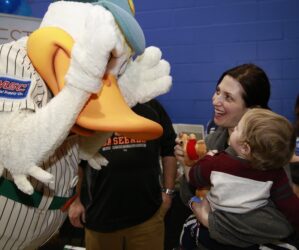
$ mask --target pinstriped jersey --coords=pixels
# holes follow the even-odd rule
[[[41,183],[33,178],[28,177],[35,190],[43,191],[43,197],[38,208],[30,207],[0,195],[0,249],[4,250],[9,249],[23,249],[29,246],[35,248],[43,244],[62,224],[66,216],[59,210],[48,210],[54,195],[58,196],[67,197],[71,196],[75,183],[77,172],[77,167],[79,162],[77,137],[73,136],[66,139],[64,143],[55,151],[55,153],[42,163],[40,167],[53,174],[55,179],[55,191],[51,190],[48,186]],[[52,96],[46,85],[34,68],[30,60],[27,55],[25,46],[26,42],[26,38],[18,41],[0,45],[0,117],[2,112],[24,111],[29,112],[33,112],[41,108],[49,102]],[[10,174],[5,170],[3,176],[8,179],[11,179]],[[34,127],[32,131],[34,134]]]
[[[0,111],[13,111],[21,109],[31,110],[33,111],[47,103],[50,97],[50,93],[47,89],[44,82],[34,68],[24,48],[26,40],[24,39],[17,42],[13,42],[6,44],[0,45],[0,65],[1,63],[0,72]]]

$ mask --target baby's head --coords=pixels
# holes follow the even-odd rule
[[[254,108],[245,113],[232,133],[230,137],[230,144],[239,155],[251,161],[254,168],[262,170],[280,168],[288,163],[294,153],[296,137],[294,129],[291,123],[284,117],[269,110],[258,108]]]

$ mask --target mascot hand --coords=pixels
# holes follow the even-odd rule
[[[54,179],[53,175],[42,169],[34,165],[27,165],[27,164],[23,162],[22,166],[23,166],[21,169],[12,167],[13,168],[7,168],[11,174],[16,185],[20,190],[29,195],[33,194],[34,190],[30,182],[28,181],[27,176],[31,176],[40,181],[46,184],[49,184],[52,189],[54,186]],[[0,166],[0,176],[1,176],[4,169],[4,165]]]
[[[118,79],[119,86],[124,97],[128,105],[131,107],[138,103],[143,103],[148,101],[159,95],[163,94],[169,91],[172,83],[172,77],[168,74],[170,74],[170,67],[169,63],[161,58],[162,54],[159,48],[151,46],[147,48],[143,54],[137,57],[135,61],[131,61],[128,65],[126,70],[122,76]]]
[[[98,153],[99,148],[103,146],[107,140],[112,134],[113,133],[107,132],[105,133],[103,132],[99,133],[95,133],[94,135],[90,136],[80,136],[79,139],[79,157],[80,159],[88,161],[89,165],[95,169],[100,170],[102,166],[107,166],[108,162],[105,158]]]
[[[102,78],[106,70],[107,64],[110,57],[110,53],[115,49],[117,38],[115,21],[111,13],[103,8],[98,7],[93,9],[86,23],[86,27],[85,31],[74,45],[72,50],[70,66],[66,76],[66,80],[67,84],[71,84],[75,87],[91,93],[98,93],[101,87]]]
[[[98,153],[96,153],[93,157],[88,160],[89,165],[93,168],[97,170],[99,170],[103,167],[101,166],[107,166],[108,162],[109,163],[107,159]]]

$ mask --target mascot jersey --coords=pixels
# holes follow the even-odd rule
[[[35,207],[23,205],[20,201],[7,198],[7,192],[11,189],[5,190],[1,184],[0,208],[1,212],[0,221],[0,249],[23,249],[29,242],[32,247],[38,247],[56,231],[63,222],[66,216],[59,208],[48,210],[54,198],[61,197],[70,197],[72,194],[72,189],[76,183],[76,167],[78,164],[78,145],[74,136],[68,138],[47,161],[43,162],[41,166],[55,176],[55,192],[40,183],[32,178],[30,180],[36,190],[46,193]],[[20,110],[24,110],[33,111],[49,102],[51,95],[42,79],[34,69],[26,53],[24,45],[27,40],[23,39],[17,42],[1,45],[0,50],[0,60],[1,64],[0,71],[0,106],[1,112],[8,112]],[[5,171],[2,178],[11,179],[8,173]],[[34,127],[32,127],[30,132],[34,133]],[[17,153],[22,155],[22,152]]]

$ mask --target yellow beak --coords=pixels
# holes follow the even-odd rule
[[[103,82],[103,86],[101,90],[98,94],[93,94],[81,112],[72,131],[82,135],[90,135],[95,131],[117,132],[128,137],[146,140],[157,139],[163,132],[163,128],[157,123],[136,114],[129,108],[121,94],[116,80],[114,76],[110,74],[104,77]],[[37,30],[29,36],[27,44],[27,53],[34,66],[54,95],[57,95],[64,85],[64,77],[68,69],[70,61],[72,47],[74,42],[71,36],[61,29],[53,27],[45,27]]]

